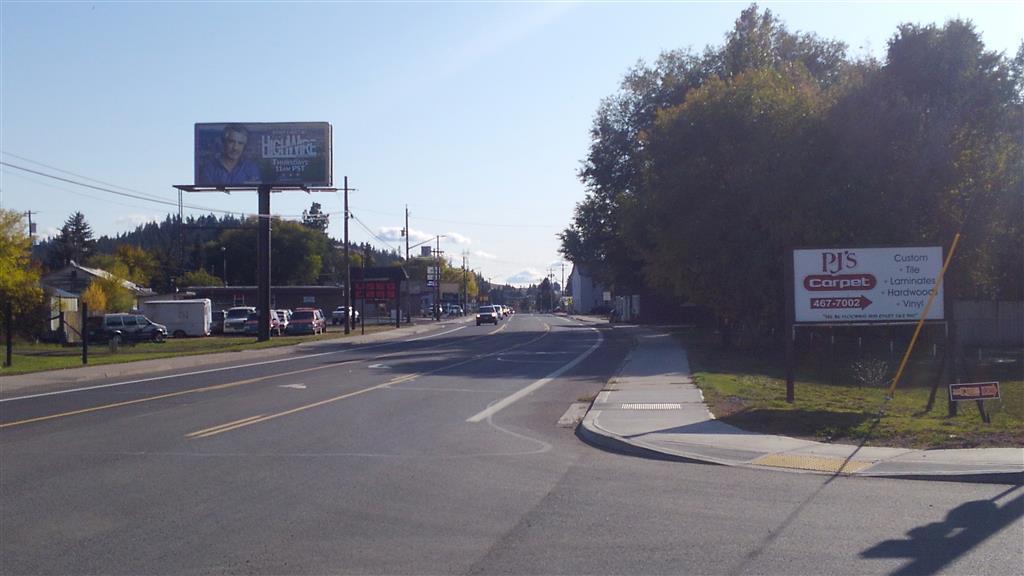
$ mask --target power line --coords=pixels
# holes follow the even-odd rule
[[[390,250],[388,251],[398,252],[399,250],[390,244],[375,233],[364,223],[357,217],[355,215],[351,215],[351,219],[356,221],[365,231],[378,241],[385,245]]]
[[[81,178],[85,180],[131,192],[147,196],[156,200],[163,200],[161,197],[145,192],[103,181],[69,171],[24,157],[3,150],[1,153],[11,157],[56,171],[65,174]]]
[[[143,195],[143,193],[125,192],[91,184],[29,168],[0,160],[0,165],[47,178],[115,195],[177,208],[179,206],[178,202],[163,199],[149,195]],[[247,217],[257,217],[261,215],[244,212],[224,210],[183,203],[180,207],[203,212],[230,215],[238,214]],[[288,214],[273,214],[269,217],[292,220],[300,220],[303,216]],[[74,192],[60,188],[55,189],[73,193]],[[67,172],[62,170],[56,169],[61,172]],[[85,196],[91,198],[96,198],[89,196]]]

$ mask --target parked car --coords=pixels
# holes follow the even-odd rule
[[[281,333],[283,334],[287,327],[290,322],[291,315],[291,311],[286,309],[278,309],[271,312],[276,314],[278,320]]]
[[[247,318],[244,329],[246,334],[259,334],[259,320],[260,316],[258,312],[252,312]],[[283,330],[278,319],[276,310],[271,310],[269,321],[269,333],[272,335],[283,335]]]
[[[125,342],[141,342],[145,341],[162,342],[167,338],[167,330],[166,326],[153,322],[144,315],[128,313],[116,313],[88,319],[86,325],[90,341],[106,342],[116,337]]]
[[[335,325],[342,324],[345,322],[346,314],[346,306],[338,306],[331,314],[331,323]],[[352,315],[352,324],[357,324],[360,320],[360,316],[359,311],[350,306],[348,310]]]
[[[499,306],[492,306],[488,305],[486,306],[481,306],[476,316],[476,325],[478,326],[484,323],[492,323],[496,325],[499,323],[500,317],[501,315]]]
[[[318,334],[323,333],[326,329],[326,322],[321,310],[313,308],[299,308],[294,311],[288,327],[287,334]]]
[[[210,328],[211,334],[224,334],[224,322],[226,314],[226,311],[222,310],[217,310],[211,312],[211,326]]]
[[[227,312],[224,322],[223,334],[241,334],[245,332],[245,325],[249,315],[256,312],[255,307],[249,306],[231,307]]]

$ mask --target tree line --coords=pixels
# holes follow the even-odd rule
[[[73,262],[111,272],[112,278],[98,278],[80,295],[93,311],[126,311],[134,304],[133,297],[120,281],[127,280],[160,293],[170,293],[190,286],[255,285],[257,221],[255,217],[245,218],[229,215],[188,216],[183,220],[169,214],[163,221],[146,223],[127,233],[96,238],[84,215],[77,211],[66,219],[58,235],[31,246],[22,214],[0,209],[0,303],[12,302],[15,318],[27,319],[28,324],[18,326],[18,331],[30,336],[36,328],[34,319],[45,317],[47,312],[39,282],[41,277]],[[318,203],[314,203],[299,222],[274,218],[272,223],[271,276],[274,285],[341,285],[344,281],[344,243],[326,235],[330,217],[323,213]],[[416,259],[408,263],[395,252],[379,249],[367,242],[350,244],[350,263],[353,267],[407,265],[413,278],[416,270],[423,268],[421,276],[425,279],[425,264]],[[442,261],[443,280],[462,282],[463,271]],[[470,297],[475,297],[482,277],[475,270],[466,273]]]
[[[579,174],[587,192],[560,238],[562,254],[618,293],[648,292],[678,304],[686,302],[708,306],[725,323],[763,329],[782,325],[785,261],[791,248],[824,246],[949,245],[957,231],[963,236],[946,280],[947,294],[959,299],[1024,299],[1024,206],[1022,146],[1024,75],[1024,42],[1014,57],[986,50],[979,32],[968,22],[953,20],[941,26],[901,24],[890,39],[884,60],[850,58],[845,45],[810,33],[791,33],[772,12],[752,5],[742,12],[722,45],[697,52],[678,50],[663,53],[652,66],[641,62],[626,73],[618,91],[601,102],[591,128],[591,146]]]

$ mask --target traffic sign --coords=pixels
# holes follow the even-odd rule
[[[973,383],[949,384],[949,396],[951,401],[984,400],[1000,399],[999,382],[986,382],[982,383]]]

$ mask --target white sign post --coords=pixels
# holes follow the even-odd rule
[[[943,262],[941,247],[898,247],[894,248],[855,248],[801,249],[793,250],[793,291],[794,319],[796,323],[842,324],[847,323],[899,323],[919,320],[933,289],[937,285]],[[940,284],[936,299],[925,320],[944,320],[943,291]]]

